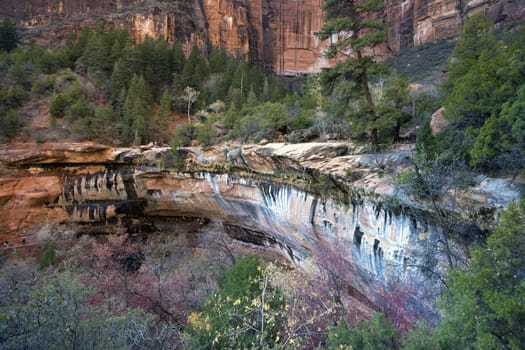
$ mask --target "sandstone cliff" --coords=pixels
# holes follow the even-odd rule
[[[413,45],[419,45],[433,41],[450,40],[455,38],[465,19],[476,13],[484,13],[498,26],[506,22],[522,19],[525,15],[525,1],[493,0],[385,0],[385,21],[387,25],[389,46],[394,52]]]
[[[170,148],[135,149],[125,148],[116,149],[96,144],[27,144],[3,146],[0,150],[0,238],[5,244],[3,249],[22,251],[36,245],[42,232],[56,239],[73,238],[84,233],[105,234],[118,232],[143,233],[173,230],[173,219],[211,220],[233,238],[280,254],[291,263],[300,265],[306,257],[317,254],[320,248],[328,246],[338,250],[353,264],[355,289],[373,301],[379,288],[383,288],[390,282],[420,275],[415,266],[420,266],[424,250],[435,241],[441,230],[431,210],[404,199],[392,184],[392,176],[404,168],[410,151],[378,155],[347,155],[350,145],[345,143],[248,146],[226,150],[215,148],[205,152],[198,148],[185,148],[186,166],[183,171],[169,170]],[[470,190],[462,224],[470,232],[483,231],[494,223],[495,213],[521,194],[510,182],[484,180]]]
[[[100,21],[128,29],[136,41],[146,36],[157,37],[162,36],[170,41],[179,39],[188,43],[192,41],[221,47],[240,57],[252,57],[263,66],[280,74],[290,75],[307,72],[315,72],[334,63],[325,59],[323,55],[327,43],[317,39],[315,34],[322,26],[322,0],[298,0],[294,1],[276,0],[198,0],[178,1],[156,0],[118,0],[112,1],[90,0],[48,0],[44,1],[28,0],[3,0],[0,9],[0,16],[13,16],[23,28],[26,34],[41,40],[63,40],[68,32],[88,27],[95,28]],[[418,45],[433,41],[454,39],[466,17],[478,12],[484,12],[498,25],[525,17],[525,2],[521,0],[385,0],[384,18],[388,31],[388,47],[394,52],[413,45]],[[389,53],[387,48],[375,53],[381,57]]]

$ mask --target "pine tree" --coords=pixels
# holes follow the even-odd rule
[[[440,349],[525,349],[525,334],[523,330],[525,319],[525,199],[511,204],[503,214],[500,225],[489,237],[485,247],[474,247],[470,252],[469,270],[454,270],[449,275],[448,288],[442,300],[443,321],[438,327],[435,334],[441,344]]]
[[[412,116],[407,110],[410,105],[410,90],[408,76],[400,76],[396,74],[389,78],[385,84],[383,98],[379,107],[380,119],[385,119],[384,124],[393,124],[393,142],[399,141],[401,127],[410,121]]]
[[[110,79],[109,90],[110,91],[111,101],[115,104],[118,102],[119,96],[123,88],[127,89],[129,85],[131,73],[128,66],[123,58],[119,58],[114,64],[113,71]]]
[[[186,58],[181,43],[177,41],[175,41],[172,48],[172,71],[176,74],[180,74],[183,72],[186,60]]]
[[[122,57],[125,48],[129,43],[129,37],[127,31],[122,31],[112,30],[112,44],[110,52],[110,57],[112,62],[115,62]]]
[[[5,17],[0,25],[0,50],[4,50],[8,52],[16,48],[18,44],[18,36],[15,24],[7,17]]]
[[[160,101],[160,105],[155,115],[155,127],[162,133],[166,131],[168,126],[168,117],[171,110],[171,106],[172,100],[167,88],[165,89],[161,97]]]
[[[209,61],[209,66],[211,74],[212,73],[220,73],[225,72],[227,66],[228,58],[227,54],[225,50],[214,47],[213,46]]]
[[[124,140],[137,144],[142,142],[147,132],[146,127],[146,120],[150,112],[151,104],[151,96],[147,87],[144,77],[140,76],[134,75],[131,81],[124,105]]]
[[[154,95],[158,96],[163,89],[171,83],[171,52],[169,47],[165,40],[162,37],[157,40],[155,44],[155,48],[153,57],[154,61],[152,68],[153,68],[152,81],[149,81],[150,86],[154,87]]]
[[[347,56],[346,60],[338,64],[328,75],[328,82],[332,83],[336,81],[350,81],[352,85],[347,85],[347,89],[351,92],[356,92],[365,99],[364,105],[358,113],[354,115],[354,119],[364,123],[364,129],[368,132],[370,140],[375,150],[379,149],[378,124],[377,126],[378,115],[370,86],[370,76],[378,69],[378,65],[371,57],[366,55],[367,51],[385,41],[385,27],[383,21],[375,18],[383,6],[382,0],[324,0],[323,7],[326,24],[322,27],[319,37],[324,40],[334,36],[338,38],[330,44],[327,57],[335,57],[339,55]]]
[[[182,81],[185,86],[189,86],[194,88],[199,89],[201,85],[207,77],[209,73],[207,63],[202,55],[200,50],[198,46],[194,44],[186,62],[185,61],[184,69],[182,75]]]
[[[104,39],[104,32],[98,31],[91,34],[84,50],[83,58],[88,68],[88,72],[100,78],[105,79],[113,66],[113,62],[111,60],[111,47],[108,47]]]

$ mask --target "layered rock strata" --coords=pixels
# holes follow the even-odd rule
[[[117,149],[91,144],[66,145],[54,144],[9,146],[0,149],[1,174],[0,181],[0,239],[7,244],[4,249],[29,247],[35,244],[43,228],[52,235],[66,227],[76,235],[84,233],[144,232],[170,229],[164,218],[188,218],[210,220],[222,224],[223,228],[232,238],[277,250],[292,263],[300,264],[306,257],[333,250],[350,261],[355,271],[352,277],[356,290],[373,298],[375,287],[413,275],[413,267],[420,264],[425,247],[440,230],[431,211],[403,200],[391,184],[391,176],[383,173],[385,167],[395,174],[411,151],[379,155],[347,155],[349,144],[326,144],[246,146],[229,150],[215,149],[205,152],[195,148],[183,149],[187,166],[179,171],[169,170],[171,151],[167,148],[139,149]],[[465,215],[465,230],[482,231],[492,224],[498,210],[520,195],[520,191],[507,182],[493,183],[471,189],[470,204],[472,210]],[[483,217],[484,223],[475,222],[476,210],[492,213]]]
[[[48,0],[44,1],[28,0],[4,0],[0,9],[0,16],[8,15],[16,19],[30,37],[41,41],[64,40],[68,32],[76,32],[84,28],[96,28],[101,22],[127,29],[136,41],[148,36],[155,38],[162,36],[169,41],[177,39],[185,41],[189,49],[191,41],[205,46],[210,43],[240,57],[255,59],[263,66],[285,76],[318,71],[335,63],[324,58],[324,53],[329,41],[320,41],[316,36],[323,23],[322,0],[296,0],[292,1],[278,0],[191,0],[187,1],[145,0],[90,1],[82,0]],[[380,57],[387,55],[389,50],[395,53],[405,48],[434,41],[454,39],[465,19],[475,13],[484,12],[498,25],[525,18],[525,2],[510,0],[385,0],[384,19],[387,26],[388,46],[373,53]]]

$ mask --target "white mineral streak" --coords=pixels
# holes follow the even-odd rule
[[[204,216],[221,220],[262,232],[291,248],[295,259],[299,261],[306,257],[318,240],[335,244],[348,255],[348,259],[355,262],[358,267],[385,281],[392,277],[397,276],[412,247],[411,242],[422,228],[414,227],[413,220],[402,214],[395,214],[369,201],[357,201],[355,205],[346,206],[330,200],[322,200],[309,193],[296,189],[290,185],[235,178],[225,174],[215,174],[202,172],[190,178],[186,178],[184,184],[177,182],[174,188],[163,187],[158,194],[149,197],[150,209],[162,207],[169,208],[176,213],[197,216]]]

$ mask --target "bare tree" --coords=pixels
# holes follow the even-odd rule
[[[461,194],[471,179],[468,169],[464,162],[454,157],[423,157],[412,161],[413,170],[406,176],[404,191],[416,201],[427,203],[433,212],[433,225],[436,229],[433,235],[428,237],[422,261],[415,266],[430,277],[438,279],[446,288],[446,283],[444,279],[444,274],[447,269],[464,266],[466,262],[465,248],[471,240],[478,238],[473,236],[482,233],[462,218],[460,213],[466,209],[462,207]]]
[[[225,103],[221,100],[217,100],[208,106],[208,108],[214,112],[216,114],[220,113],[225,107]]]
[[[200,93],[199,91],[191,87],[187,86],[184,90],[184,94],[181,98],[187,105],[187,109],[188,123],[192,124],[191,123],[190,113],[191,107],[197,100]]]

